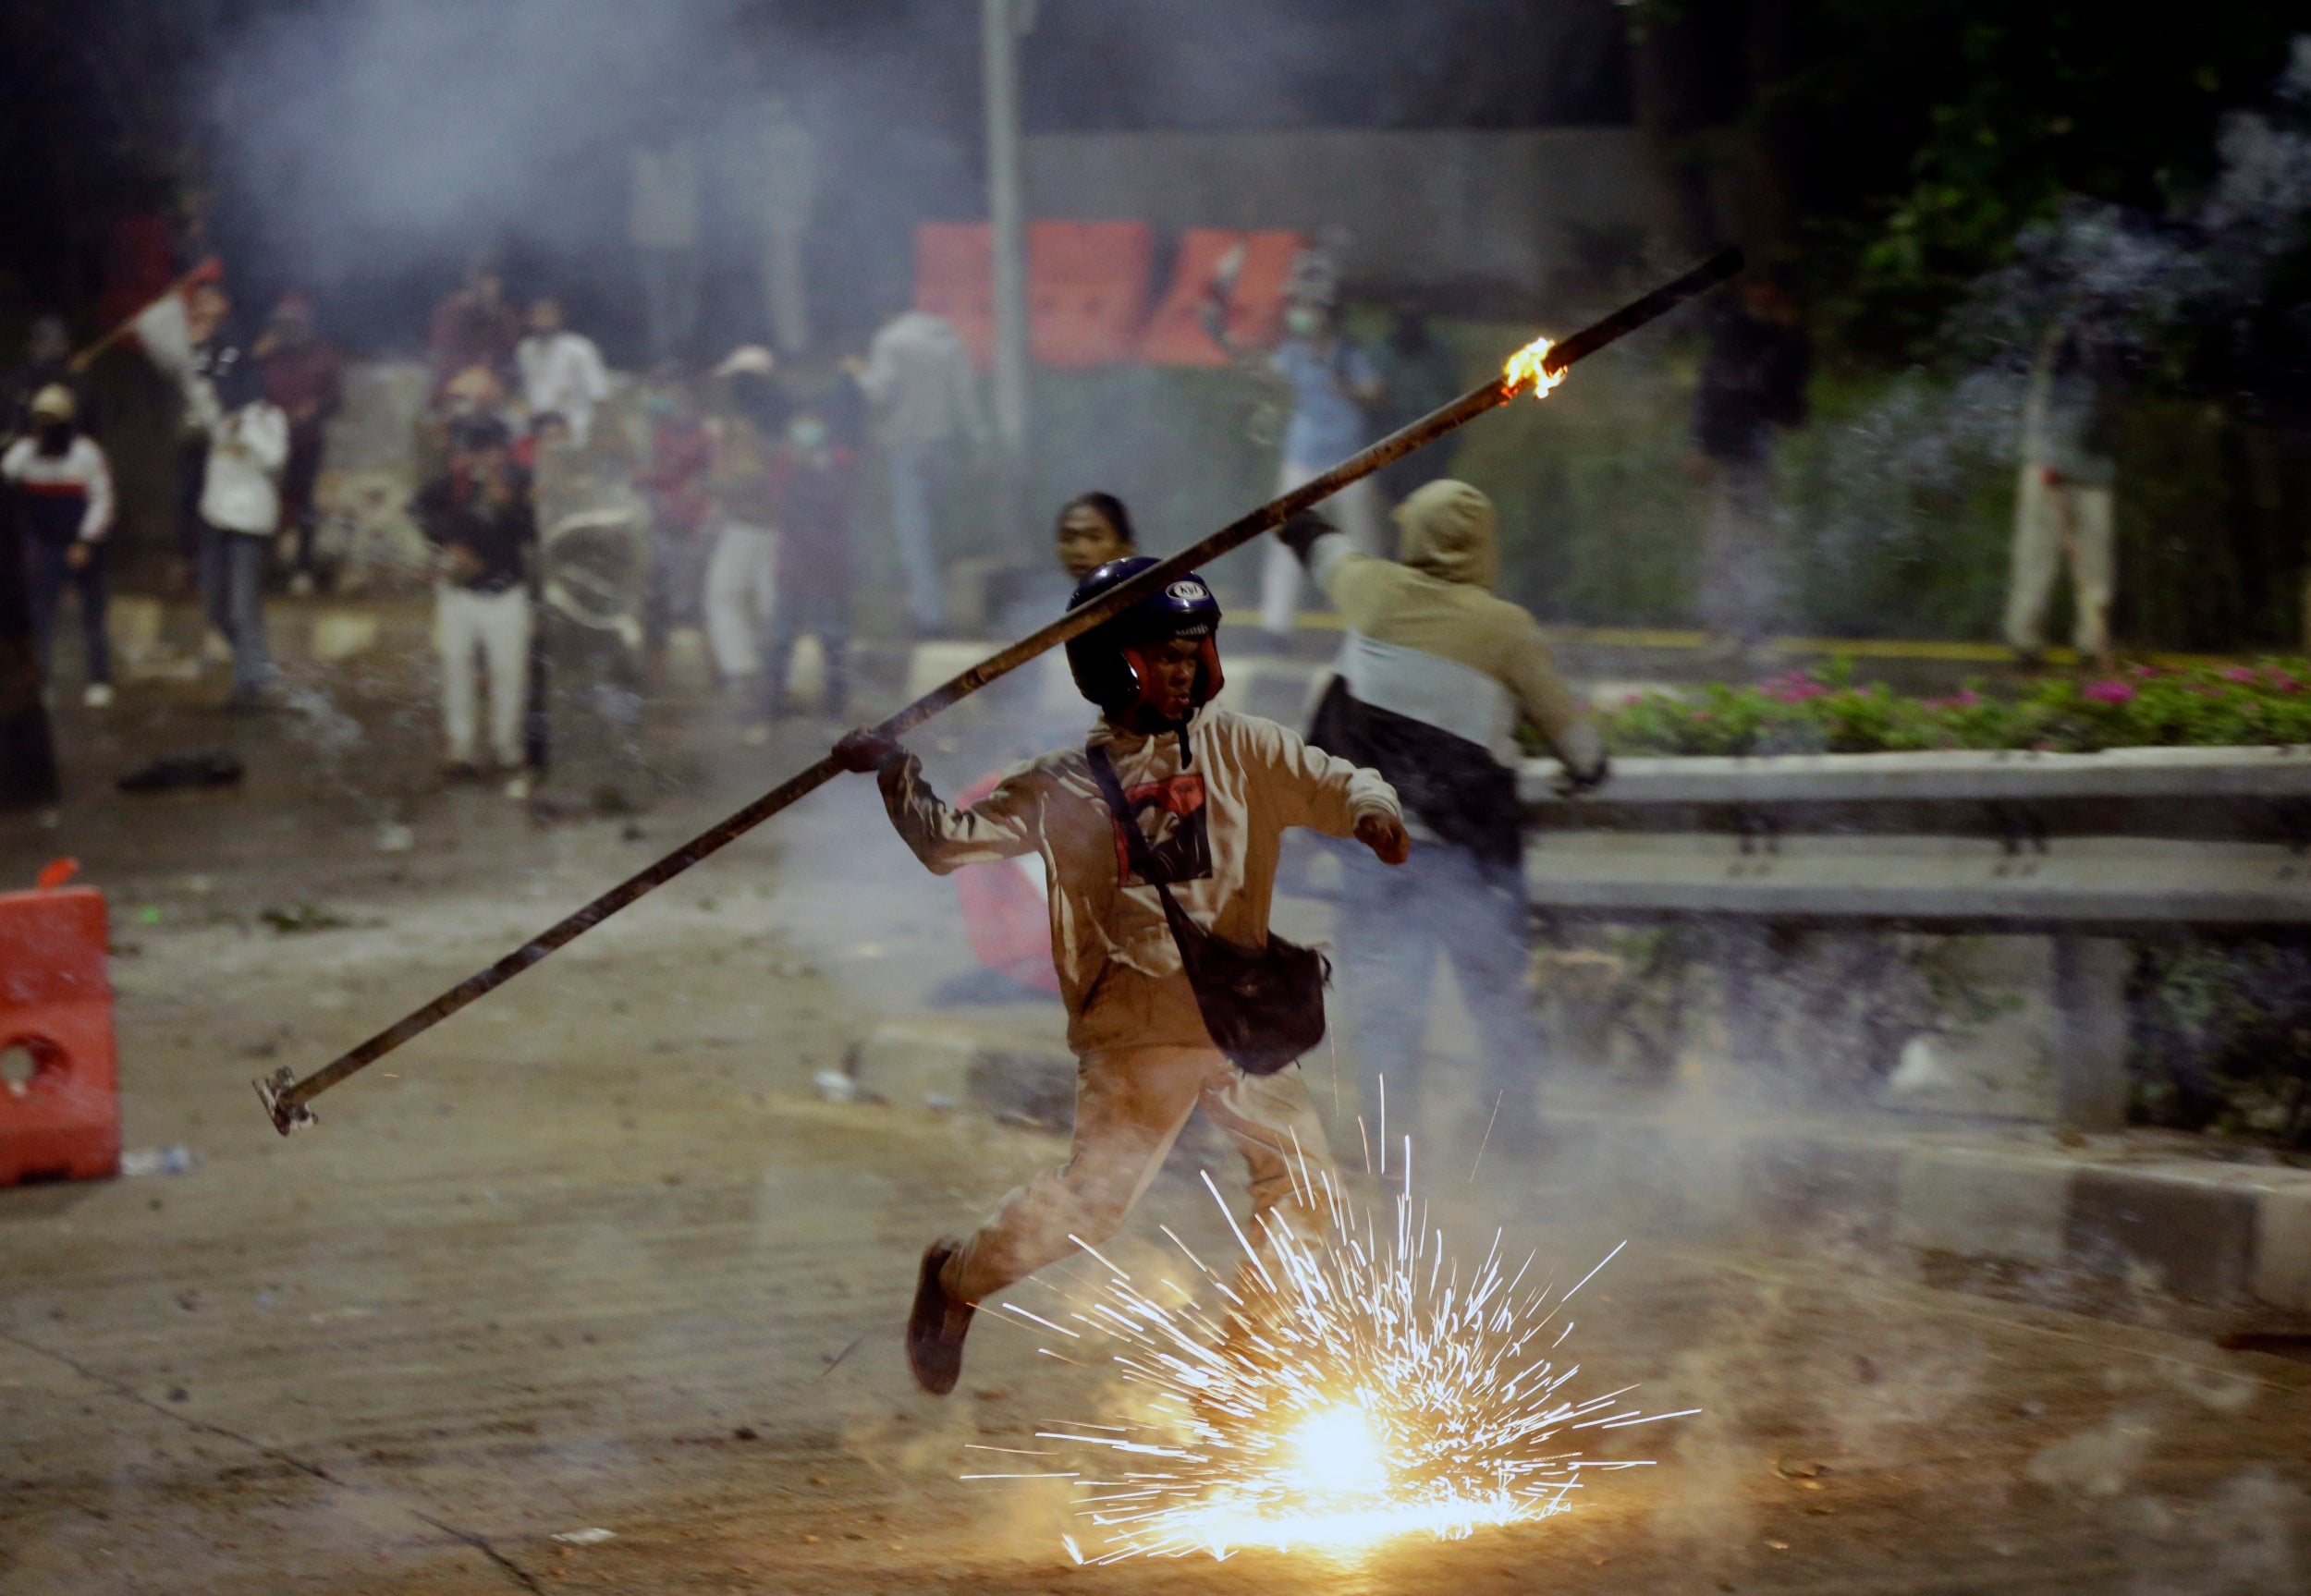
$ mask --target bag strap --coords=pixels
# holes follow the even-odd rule
[[[1140,831],[1129,801],[1106,751],[1095,744],[1086,744],[1086,755],[1094,778],[1120,832],[1130,863],[1146,883],[1163,890],[1166,884],[1159,878],[1151,849]]]
[[[1208,935],[1180,906],[1160,871],[1105,750],[1095,745],[1086,744],[1086,757],[1095,781],[1123,835],[1127,857],[1133,870],[1156,892],[1184,963],[1193,961],[1188,944],[1192,940],[1199,943]]]

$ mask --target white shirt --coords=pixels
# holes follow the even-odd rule
[[[883,409],[886,435],[900,446],[936,444],[961,434],[978,442],[985,433],[978,404],[975,372],[965,346],[952,324],[935,313],[912,309],[895,317],[879,331],[870,344],[866,367],[857,380],[871,400]]]
[[[517,347],[517,359],[532,417],[553,411],[568,420],[572,444],[582,446],[588,440],[594,408],[608,397],[609,384],[605,365],[596,344],[581,334],[566,330],[548,335],[525,336]]]
[[[114,494],[106,460],[100,446],[85,433],[76,433],[63,456],[42,455],[33,437],[19,437],[0,458],[0,476],[23,493],[40,499],[67,499],[77,496],[84,503],[78,518],[77,538],[91,542],[103,538],[112,523]],[[68,513],[59,505],[58,514]]]
[[[280,506],[277,481],[288,455],[288,425],[285,412],[268,401],[258,400],[223,417],[214,423],[200,513],[211,527],[248,535],[271,536],[278,528]]]

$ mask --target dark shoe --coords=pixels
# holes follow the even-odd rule
[[[941,1284],[940,1274],[955,1249],[953,1242],[934,1242],[923,1255],[918,1284],[907,1331],[906,1350],[911,1371],[917,1384],[928,1394],[945,1395],[952,1391],[960,1376],[964,1339],[976,1307],[953,1298]]]
[[[120,776],[115,786],[122,793],[143,793],[230,786],[242,781],[243,768],[239,760],[228,750],[208,750],[188,754],[163,756]]]

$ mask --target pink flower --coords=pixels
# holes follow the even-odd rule
[[[1759,683],[1759,690],[1765,696],[1778,702],[1794,704],[1828,695],[1832,689],[1802,672],[1792,671]]]
[[[2127,683],[2114,679],[2104,679],[2088,685],[2083,690],[2082,696],[2091,701],[2114,705],[2128,702],[2136,696],[2136,689]]]
[[[2282,694],[2293,694],[2302,690],[2303,685],[2287,672],[2276,669],[2271,672],[2269,685],[2276,691]]]
[[[1983,701],[1980,695],[1971,688],[1965,688],[1951,696],[1924,701],[1923,707],[1936,711],[1954,711],[1976,707]]]
[[[2259,674],[2249,666],[2231,666],[2219,671],[2220,677],[2231,682],[2256,686],[2260,680]]]

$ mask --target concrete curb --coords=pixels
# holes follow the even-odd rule
[[[1720,1115],[1692,1119],[1639,1110],[1543,1105],[1554,1143],[1531,1163],[1543,1178],[1559,1160],[1593,1173],[1586,1188],[1638,1225],[1839,1238],[1876,1250],[2029,1271],[2055,1288],[2085,1287],[2080,1305],[2095,1311],[2094,1295],[2160,1293],[2206,1306],[2311,1317],[2311,1170],[2158,1155],[2141,1136],[2102,1136],[2068,1148],[2006,1131],[1882,1124],[1766,1124]],[[1065,1131],[1071,1120],[1075,1061],[1050,1039],[969,1022],[925,1020],[879,1026],[852,1048],[848,1067],[861,1092],[901,1106],[976,1110],[1008,1121]]]
[[[2206,1306],[2311,1316],[2311,1170],[2142,1154],[2119,1135],[2094,1139],[2075,1150],[2032,1144],[1997,1134],[1903,1127],[1696,1124],[1659,1117],[1585,1110],[1548,1115],[1549,1123],[1571,1140],[1603,1143],[1608,1192],[1638,1213],[1689,1223],[1845,1237],[1871,1248],[2030,1270],[2053,1285],[2165,1294]]]

